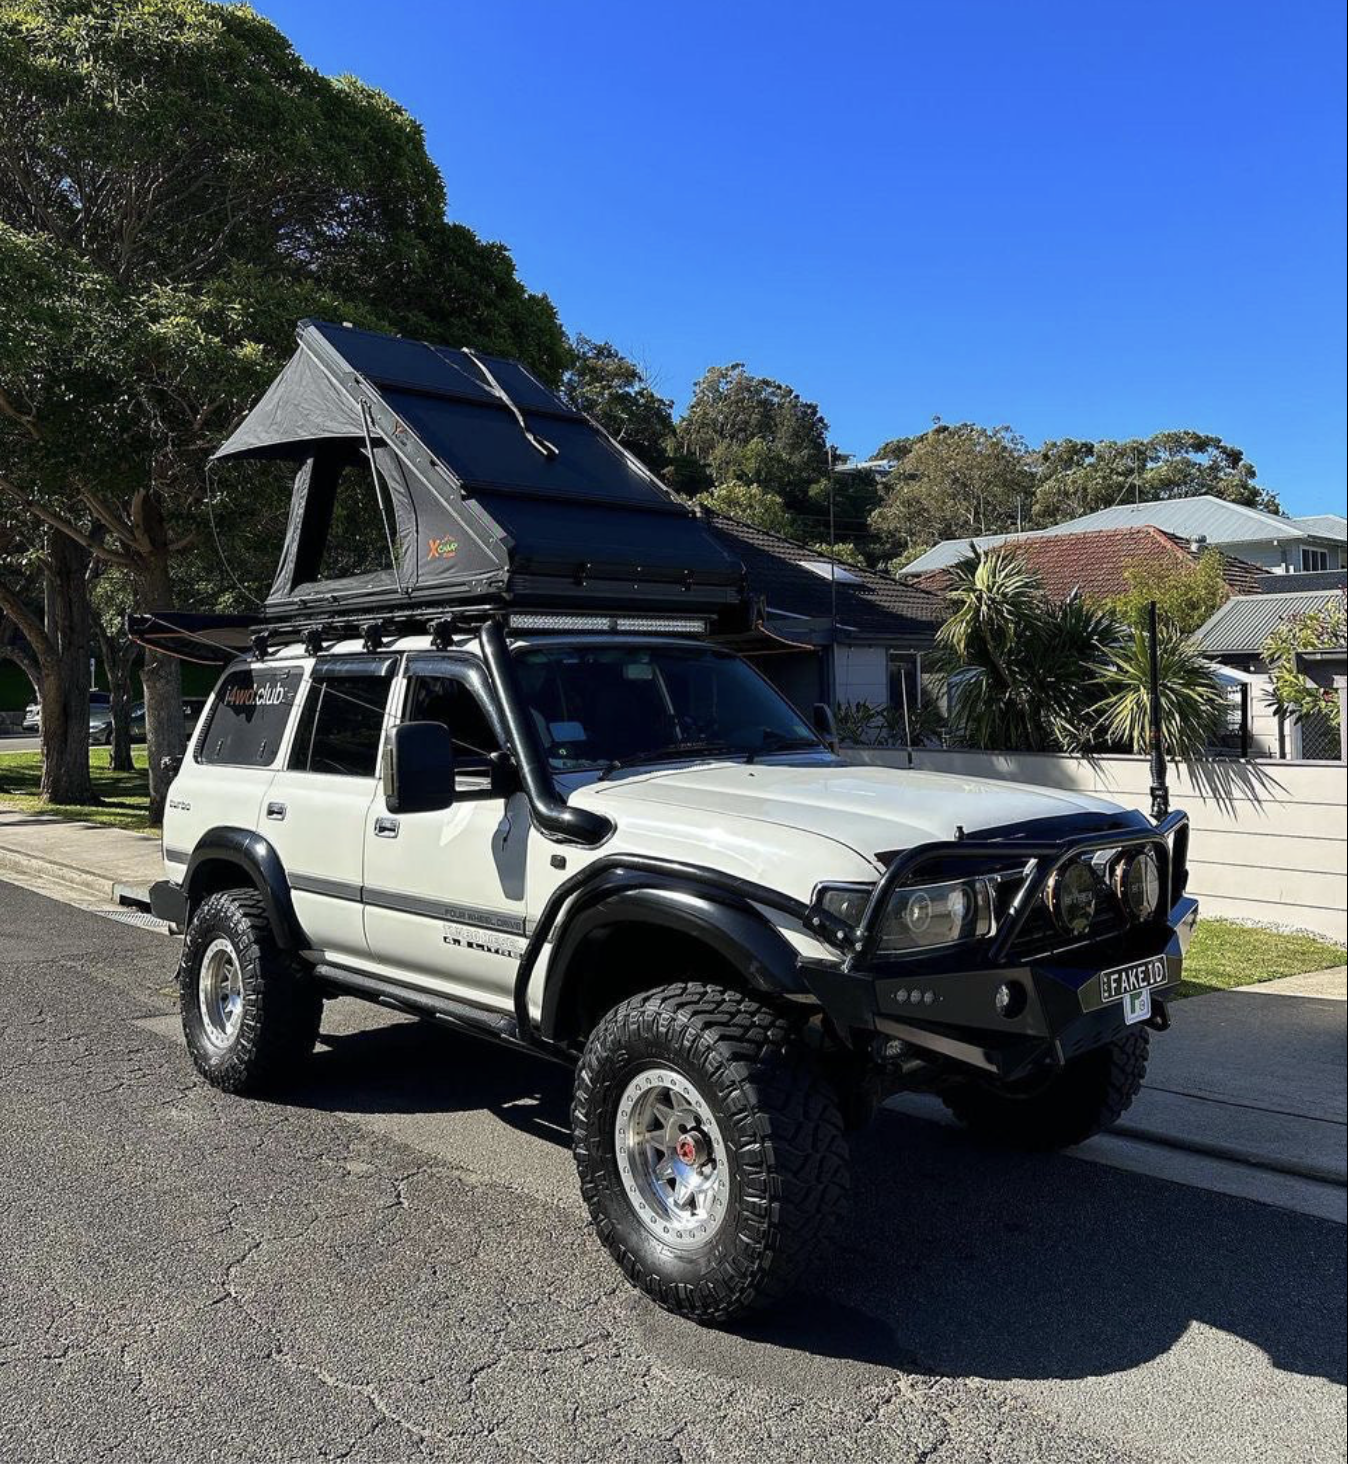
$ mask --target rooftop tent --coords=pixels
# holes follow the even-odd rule
[[[518,362],[307,320],[298,328],[298,351],[214,459],[291,459],[298,464],[285,543],[265,611],[269,621],[364,610],[388,613],[440,605],[626,606],[709,614],[743,601],[742,564],[709,531],[701,518],[591,420],[570,407]],[[322,578],[340,494],[363,494],[381,515],[382,568]]]

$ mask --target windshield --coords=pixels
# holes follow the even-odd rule
[[[524,697],[550,765],[559,773],[707,755],[742,755],[751,757],[795,749],[821,750],[820,740],[783,697],[737,656],[705,646],[630,645],[554,646],[521,650],[515,657]]]

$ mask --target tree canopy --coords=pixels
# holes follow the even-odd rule
[[[570,403],[595,419],[616,439],[654,471],[659,472],[668,462],[674,430],[673,402],[657,393],[647,372],[607,342],[597,342],[580,333],[572,340],[573,357],[562,379],[561,392]]]

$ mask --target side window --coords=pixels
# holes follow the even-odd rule
[[[264,767],[274,762],[295,702],[302,675],[298,667],[263,670],[250,667],[228,672],[219,683],[208,719],[197,742],[196,757],[201,764]]]
[[[373,777],[377,768],[381,732],[391,681],[381,677],[353,676],[311,682],[289,759],[289,769],[339,775]]]
[[[489,755],[499,750],[500,745],[483,708],[469,686],[455,677],[425,676],[411,680],[406,706],[405,721],[438,721],[449,729],[455,749],[456,770],[465,773],[487,773]]]

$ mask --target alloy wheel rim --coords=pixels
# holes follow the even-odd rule
[[[674,1248],[688,1248],[703,1244],[717,1231],[725,1216],[729,1188],[724,1141],[707,1103],[687,1077],[670,1069],[652,1068],[641,1071],[628,1083],[619,1100],[615,1122],[615,1144],[620,1180],[636,1216],[652,1235]]]
[[[227,1048],[235,1039],[242,1024],[243,1012],[243,986],[241,969],[236,952],[228,939],[220,937],[210,943],[201,960],[197,984],[198,1006],[206,1039],[211,1047],[220,1050]]]

